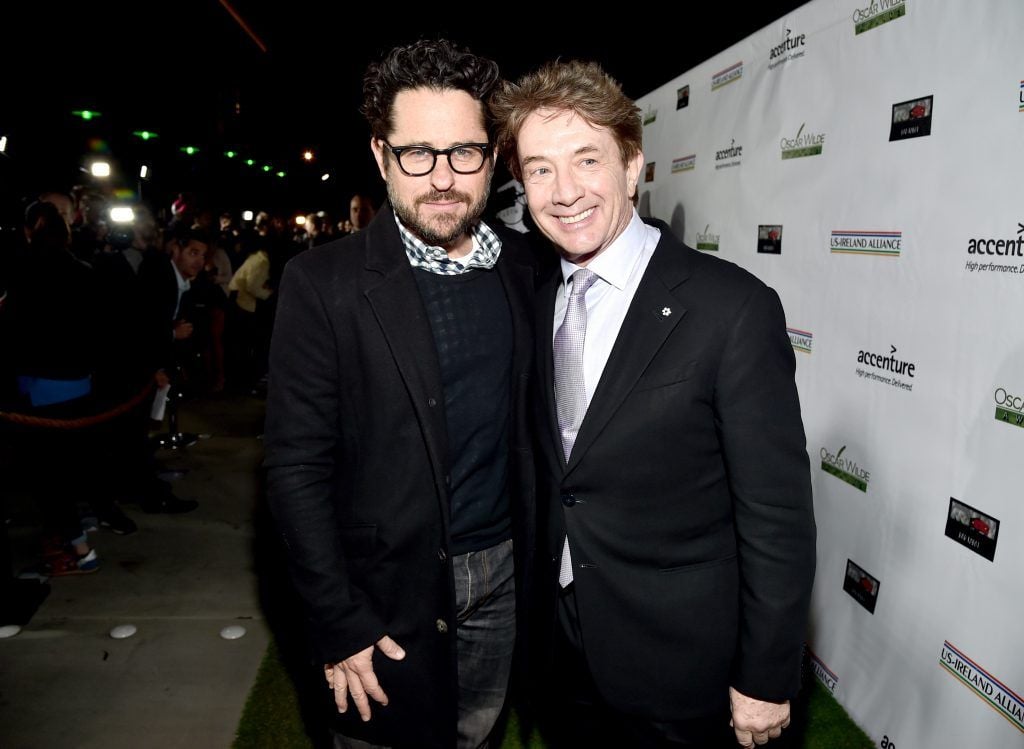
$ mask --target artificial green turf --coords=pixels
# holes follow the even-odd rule
[[[237,731],[233,749],[312,749],[313,745],[307,735],[301,718],[297,695],[291,679],[282,663],[275,644],[271,643],[258,672],[256,681],[249,695]],[[873,742],[847,715],[843,709],[819,683],[815,681],[806,695],[807,727],[800,749],[873,749]],[[513,712],[509,718],[500,749],[547,749],[536,728],[524,741],[517,715]]]

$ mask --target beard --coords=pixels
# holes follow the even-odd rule
[[[389,201],[395,214],[407,229],[428,245],[441,247],[446,249],[466,235],[478,221],[485,210],[490,191],[491,173],[489,169],[483,189],[475,202],[470,194],[453,189],[443,192],[433,190],[416,197],[413,205],[405,204],[398,195],[391,182],[386,182]],[[421,219],[418,214],[418,205],[439,200],[450,201],[455,199],[466,206],[466,212],[460,215],[440,214],[432,216],[429,220]]]

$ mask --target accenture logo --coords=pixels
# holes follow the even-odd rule
[[[786,35],[784,40],[770,50],[768,70],[772,70],[785,63],[803,56],[806,52],[802,48],[806,42],[806,34],[800,34],[794,37],[791,30],[786,28]]]
[[[743,146],[735,144],[735,139],[731,139],[730,146],[726,148],[715,151],[715,169],[717,170],[740,166],[742,161]]]

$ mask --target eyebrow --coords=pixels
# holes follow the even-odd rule
[[[583,154],[599,152],[600,149],[596,146],[587,144],[578,148],[573,152],[573,156],[578,156]],[[548,160],[548,157],[536,155],[534,156],[529,156],[522,159],[521,165],[525,166],[537,161]]]

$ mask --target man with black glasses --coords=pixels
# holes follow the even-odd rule
[[[305,606],[315,660],[322,665],[340,715],[334,745],[341,747],[478,747],[484,745],[505,700],[516,629],[516,598],[526,595],[523,564],[532,551],[532,460],[524,418],[532,342],[528,305],[533,281],[527,253],[482,220],[495,159],[485,101],[498,80],[497,64],[444,41],[422,41],[393,50],[365,73],[363,109],[371,128],[371,146],[390,200],[364,231],[305,252],[288,265],[282,282],[272,344],[265,442],[269,500],[287,549],[292,577]]]

